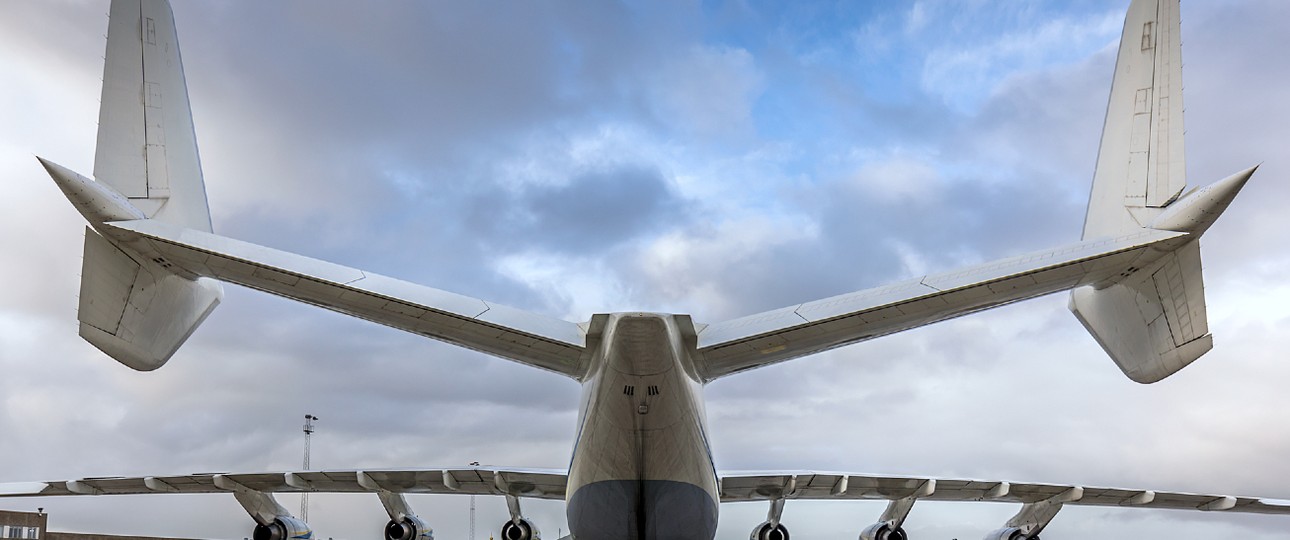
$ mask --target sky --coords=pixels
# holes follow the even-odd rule
[[[575,321],[606,311],[645,310],[693,314],[696,322],[713,322],[1078,240],[1126,1],[961,1],[823,2],[693,1],[356,3],[286,0],[273,2],[184,1],[174,7],[216,233]],[[708,413],[719,469],[820,470],[1063,483],[1289,498],[1290,320],[1289,166],[1290,68],[1278,51],[1290,50],[1290,4],[1279,0],[1209,0],[1182,5],[1188,183],[1201,186],[1260,162],[1264,165],[1203,242],[1213,351],[1172,378],[1144,387],[1125,378],[1054,295],[723,379],[708,386]],[[32,157],[37,154],[88,175],[92,171],[107,7],[103,0],[9,0],[0,11],[0,247],[0,482],[105,476],[291,470],[301,466],[304,413],[320,416],[311,459],[315,468],[446,467],[473,462],[516,467],[563,467],[573,443],[578,386],[565,378],[228,284],[223,303],[162,370],[139,374],[111,360],[75,335],[83,221]],[[234,539],[248,536],[253,524],[230,495],[0,499],[0,509],[48,510],[53,530]],[[1043,538],[1283,538],[1289,518],[1066,507]],[[914,539],[979,538],[1017,512],[1017,504],[921,503],[905,526]],[[879,517],[883,502],[789,502],[784,521],[797,538],[852,537]],[[373,495],[314,495],[309,520],[321,538],[375,538],[387,518]],[[463,497],[419,495],[409,499],[442,539],[466,537],[468,502]],[[723,505],[718,539],[742,539],[766,516],[764,503]],[[551,537],[566,526],[560,502],[525,501],[525,512]],[[507,515],[502,498],[480,497],[477,539],[496,532]]]

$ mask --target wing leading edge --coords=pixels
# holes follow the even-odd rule
[[[1023,508],[1009,524],[1035,534],[1065,505],[1182,510],[1290,515],[1290,501],[1273,499],[1134,489],[1090,487],[1057,484],[797,471],[771,472],[727,472],[720,475],[720,498],[722,503],[765,501],[780,503],[789,500],[883,500],[892,502],[882,518],[899,527],[915,502],[923,500],[953,502],[993,502],[1021,504]],[[562,500],[566,497],[567,471],[550,469],[474,467],[450,468],[310,471],[226,474],[213,473],[167,476],[129,477],[100,477],[54,482],[0,483],[0,497],[25,497],[178,493],[226,493],[253,492],[261,494],[314,492],[335,493],[500,495],[521,498]],[[1033,522],[1036,514],[1043,515],[1042,522]]]
[[[277,473],[250,473],[230,474],[212,473],[166,476],[128,477],[98,477],[67,481],[7,483],[0,484],[0,497],[72,496],[77,495],[126,495],[168,493],[229,493],[244,489],[265,493],[323,492],[330,493],[362,493],[386,491],[396,493],[426,494],[511,495],[519,497],[564,500],[568,474],[564,470],[473,467],[431,469],[304,471]]]
[[[1202,511],[1227,513],[1290,514],[1290,501],[1283,500],[1133,489],[1088,487],[1071,485],[959,479],[947,479],[809,472],[732,472],[721,476],[720,490],[721,502],[767,501],[771,503],[771,513],[777,517],[787,500],[886,500],[889,504],[878,520],[861,534],[861,539],[902,538],[904,523],[915,503],[921,500],[955,502],[996,502],[1022,504],[1020,510],[999,529],[987,535],[986,539],[1014,540],[1035,539],[1065,505]]]
[[[1109,507],[1127,507],[1271,514],[1290,514],[1290,500],[1131,489],[1090,487],[1041,483],[1021,483],[998,481],[807,472],[761,472],[741,471],[724,474],[721,478],[721,502],[765,501],[778,498],[808,500],[896,500],[908,497],[931,501],[1037,503],[1067,494],[1062,504]],[[1072,490],[1080,492],[1078,497],[1071,494]]]

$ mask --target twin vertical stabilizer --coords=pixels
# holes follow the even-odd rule
[[[94,175],[94,181],[41,158],[41,164],[93,228],[86,231],[78,317],[82,337],[118,361],[139,371],[161,367],[221,300],[223,290],[216,281],[178,273],[167,261],[113,235],[103,223],[150,218],[190,229],[211,232],[211,224],[171,6],[164,0],[114,0],[111,5]]]
[[[1115,278],[1071,291],[1070,309],[1123,371],[1136,382],[1151,383],[1175,373],[1213,348],[1208,329],[1199,242],[1199,236],[1212,224],[1256,169],[1252,168],[1183,196],[1186,185],[1183,134],[1180,22],[1178,0],[1134,0],[1126,17],[1083,234],[1085,240],[1115,236],[1145,227],[1191,234],[1192,238],[1149,264],[1131,265]]]
[[[126,365],[144,370],[160,367],[219,302],[222,289],[205,275],[251,286],[579,378],[585,334],[578,326],[427,288],[414,299],[398,300],[377,276],[213,237],[177,37],[169,4],[164,0],[114,0],[111,9],[94,181],[42,160],[47,170],[95,229],[87,233],[79,317],[83,337]],[[1084,241],[1071,248],[1005,260],[1001,266],[987,266],[797,306],[706,327],[697,337],[709,379],[1074,286],[1069,307],[1119,366],[1134,381],[1155,382],[1177,371],[1211,349],[1198,240],[1254,172],[1252,168],[1205,188],[1185,193],[1179,0],[1134,0],[1126,17],[1083,234]],[[351,302],[382,290],[374,304]],[[226,250],[196,249],[204,241]],[[411,292],[410,284],[399,284],[394,291]],[[335,273],[315,275],[323,267]]]

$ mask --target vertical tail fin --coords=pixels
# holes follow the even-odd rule
[[[112,0],[93,181],[44,159],[40,162],[93,228],[86,231],[78,317],[81,336],[111,357],[136,370],[153,370],[163,365],[219,303],[223,289],[213,280],[178,273],[164,258],[103,232],[104,222],[150,218],[187,228],[211,232],[211,224],[171,6],[166,0]]]
[[[1207,322],[1199,239],[1254,172],[1252,168],[1182,197],[1186,185],[1183,134],[1179,0],[1134,0],[1127,11],[1083,234],[1085,239],[1112,236],[1147,227],[1190,233],[1191,237],[1146,265],[1128,267],[1113,280],[1072,290],[1069,308],[1126,375],[1139,383],[1151,383],[1168,377],[1208,352],[1213,345]]]
[[[107,184],[126,197],[147,216],[187,228],[211,232],[211,224],[176,30],[170,5],[166,0],[114,0],[111,5],[94,173],[95,180]]]
[[[1186,185],[1185,174],[1179,0],[1134,0],[1127,13],[1112,85],[1084,231],[1084,239],[1113,235],[1147,225],[1161,209],[1179,196]]]

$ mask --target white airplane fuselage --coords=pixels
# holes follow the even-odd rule
[[[609,314],[583,384],[578,430],[569,473],[567,491],[567,517],[572,534],[580,540],[627,539],[711,540],[715,535],[719,502],[717,477],[710,449],[702,392],[703,385],[691,357],[693,329],[688,317],[648,313]]]

